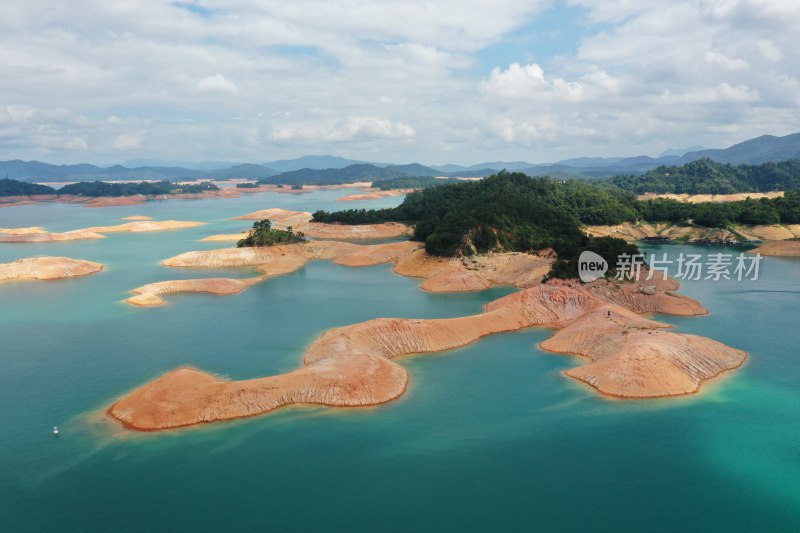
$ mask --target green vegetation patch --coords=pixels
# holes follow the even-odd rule
[[[0,179],[0,196],[16,196],[39,195],[45,195],[56,194],[56,190],[52,187],[24,182],[12,179],[4,178],[6,179]]]
[[[132,183],[111,183],[96,181],[94,182],[83,182],[66,185],[57,192],[61,195],[71,195],[89,197],[114,197],[140,195],[188,194],[218,190],[217,186],[209,182],[204,182],[197,184],[188,184],[180,185],[167,181]]]
[[[237,247],[260,247],[293,244],[306,241],[303,232],[294,232],[291,226],[284,230],[276,229],[272,228],[270,220],[264,219],[265,220],[256,221],[246,237],[237,242]]]
[[[681,194],[732,194],[737,193],[782,191],[800,189],[800,160],[796,159],[778,162],[769,162],[758,165],[738,165],[718,163],[708,159],[702,159],[682,166],[660,166],[641,175],[620,175],[608,179],[611,184],[638,194],[651,193],[662,194],[666,193]]]

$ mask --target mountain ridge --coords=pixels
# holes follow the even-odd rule
[[[24,181],[183,180],[268,179],[294,172],[300,174],[288,174],[287,179],[296,180],[302,175],[317,181],[328,178],[338,182],[348,175],[354,180],[436,176],[455,177],[485,177],[501,170],[520,171],[533,175],[549,174],[559,178],[581,177],[590,178],[626,174],[639,174],[661,166],[678,166],[701,159],[707,158],[720,163],[751,164],[800,159],[800,132],[781,137],[766,135],[747,140],[724,149],[708,149],[690,152],[681,156],[665,153],[656,158],[644,155],[631,157],[577,157],[556,162],[535,164],[524,161],[499,161],[479,163],[467,166],[450,164],[428,166],[417,163],[393,164],[370,162],[330,155],[309,155],[259,164],[247,163],[208,162],[191,165],[195,167],[150,165],[131,167],[123,165],[102,166],[85,163],[66,165],[57,165],[36,161],[24,161],[19,159],[0,161],[0,176]],[[158,163],[163,161],[148,159],[133,159],[129,163],[144,162]],[[671,150],[676,154],[682,150]],[[342,170],[356,166],[348,171]]]

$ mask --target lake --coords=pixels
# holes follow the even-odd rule
[[[83,278],[46,282],[0,283],[0,530],[111,531],[144,530],[468,531],[473,530],[602,531],[796,531],[800,520],[800,259],[764,258],[758,281],[686,281],[681,292],[700,300],[711,312],[707,317],[657,317],[683,332],[706,336],[750,353],[747,363],[692,397],[642,401],[609,400],[560,373],[581,362],[578,358],[542,352],[537,345],[552,334],[542,327],[488,337],[463,349],[400,360],[412,375],[408,393],[390,404],[366,409],[290,408],[256,418],[161,433],[132,433],[105,419],[103,412],[118,396],[180,365],[191,365],[235,380],[258,377],[296,369],[307,346],[326,329],[380,317],[453,317],[480,312],[483,305],[515,289],[502,287],[469,294],[429,294],[418,288],[420,280],[398,276],[386,265],[354,269],[320,261],[232,296],[168,295],[168,306],[141,309],[123,303],[132,288],[165,279],[252,275],[247,269],[214,271],[165,268],[159,261],[186,251],[226,247],[225,243],[198,243],[203,236],[245,230],[249,223],[229,218],[267,207],[302,210],[384,207],[399,204],[401,197],[354,203],[334,202],[349,191],[321,191],[308,194],[255,194],[236,199],[154,202],[137,206],[92,209],[64,203],[0,209],[0,227],[44,226],[54,232],[115,223],[130,215],[207,222],[205,226],[178,231],[133,234],[117,233],[100,240],[33,244],[0,244],[0,262],[38,255],[60,255],[105,263],[104,272]],[[710,247],[654,245],[646,251],[707,254],[721,251]]]

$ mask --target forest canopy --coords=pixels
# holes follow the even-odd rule
[[[754,192],[782,191],[800,189],[800,160],[796,159],[778,162],[769,162],[758,165],[738,165],[718,163],[708,159],[701,159],[682,166],[661,166],[639,175],[620,175],[607,179],[611,184],[638,194],[650,193],[699,194],[728,194]]]
[[[582,225],[609,225],[640,221],[698,225],[713,228],[742,224],[800,223],[800,191],[789,191],[782,198],[694,204],[668,199],[638,201],[633,193],[607,183],[575,180],[562,181],[544,177],[533,178],[521,173],[503,172],[480,181],[438,185],[409,193],[399,207],[374,210],[354,209],[335,212],[318,211],[312,215],[315,222],[362,224],[395,221],[414,224],[413,240],[424,242],[426,251],[432,255],[452,256],[499,251],[529,252],[552,247],[559,256],[550,275],[560,277],[575,277],[577,257],[582,250],[595,251],[613,265],[619,253],[635,253],[636,247],[619,239],[591,238],[582,233]]]
[[[53,188],[48,186],[25,182],[12,179],[5,178],[0,180],[0,196],[16,196],[39,195],[45,195],[56,194],[56,190]]]
[[[67,185],[56,191],[61,195],[66,194],[89,197],[112,197],[142,195],[187,194],[218,190],[217,186],[209,182],[204,182],[197,184],[182,185],[166,181],[131,183],[112,183],[96,181],[94,182],[81,182]]]
[[[634,194],[613,187],[596,185],[580,181],[560,181],[547,178],[533,178],[521,173],[502,172],[483,180],[443,185],[409,193],[403,203],[395,208],[372,210],[354,209],[330,213],[321,210],[313,214],[313,220],[319,222],[338,222],[348,224],[374,223],[390,221],[407,221],[415,224],[413,239],[424,243],[428,253],[441,256],[468,255],[493,251],[513,251],[528,252],[552,247],[564,259],[575,258],[588,242],[581,229],[581,224],[612,224],[637,218]]]

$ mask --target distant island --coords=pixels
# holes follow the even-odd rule
[[[55,194],[55,190],[52,187],[5,178],[0,180],[0,196],[17,196],[40,195],[48,195]]]
[[[0,196],[47,195],[68,195],[88,197],[114,197],[142,195],[191,194],[220,190],[217,186],[209,182],[205,182],[197,184],[177,184],[169,181],[147,182],[113,183],[99,181],[68,184],[59,189],[43,185],[33,184],[11,179],[1,179],[0,184]]]

